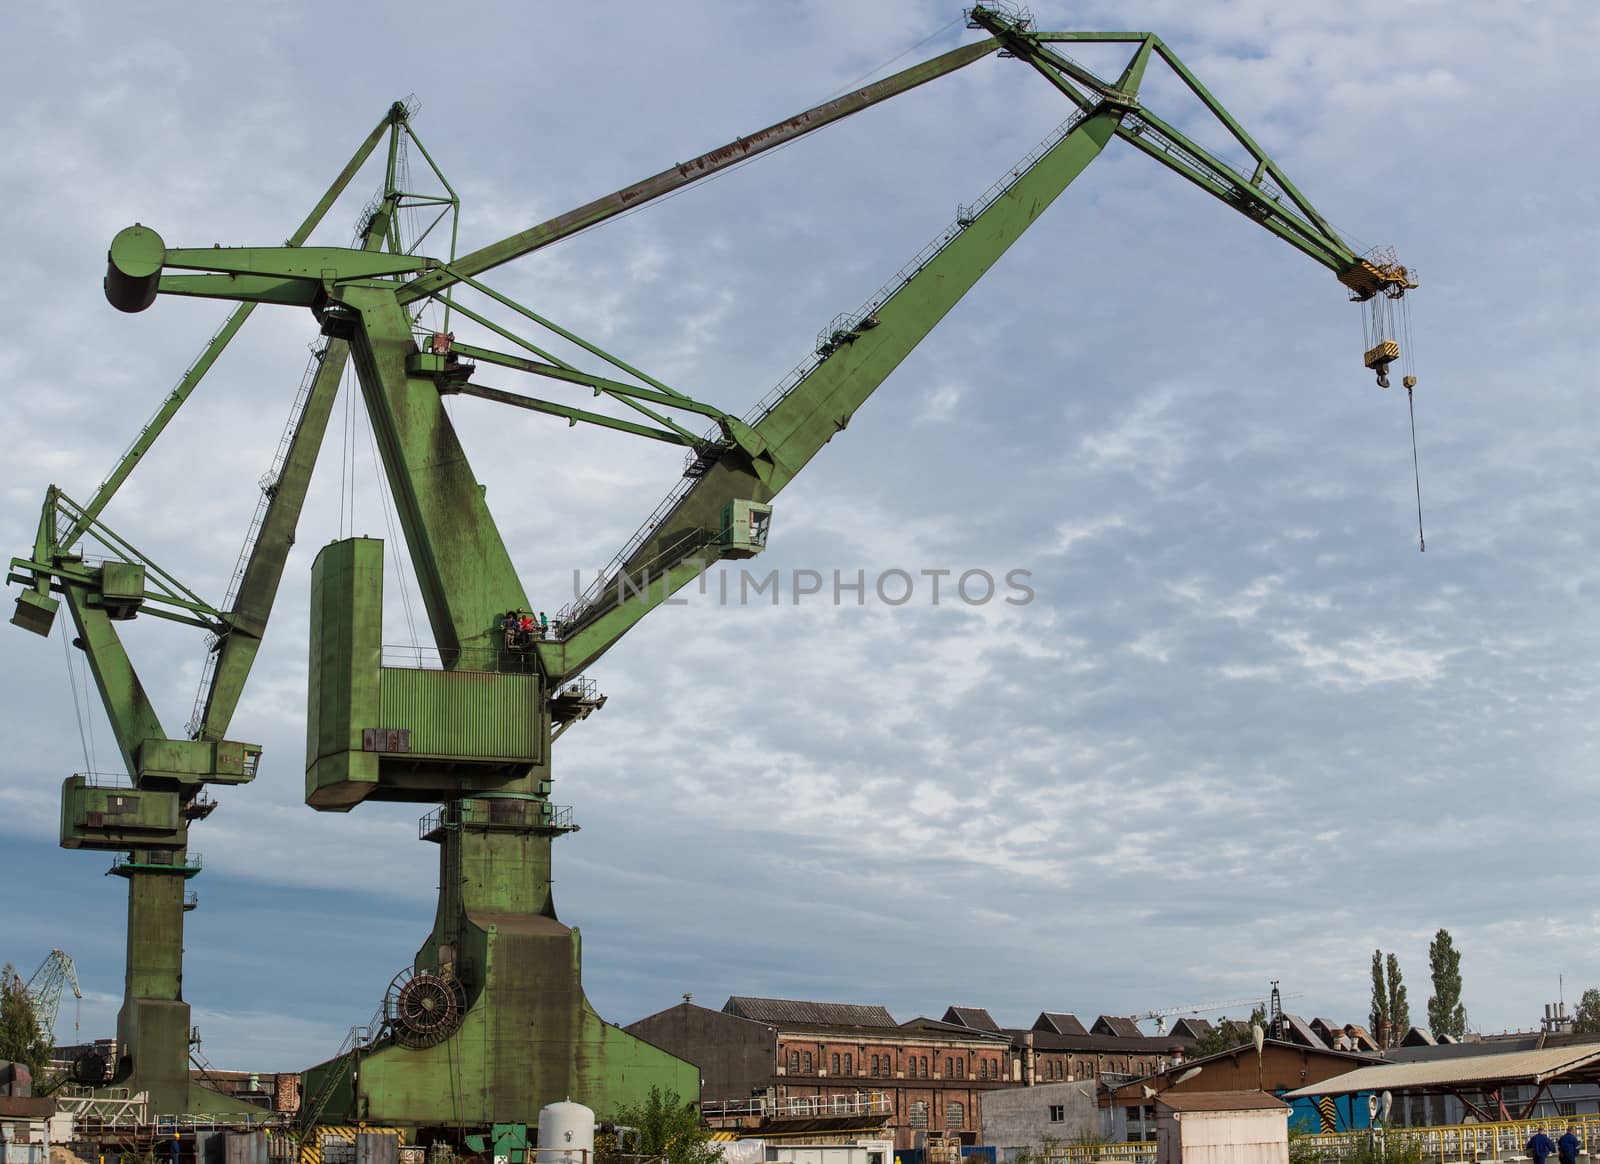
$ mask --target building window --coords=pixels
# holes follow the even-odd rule
[[[929,1121],[928,1102],[919,1100],[911,1102],[908,1121],[910,1127],[924,1129],[928,1127]]]
[[[835,1075],[839,1074],[840,1070],[840,1055],[834,1052],[831,1057],[831,1073]]]
[[[1049,1121],[1053,1123],[1065,1122],[1065,1105],[1048,1105]]]
[[[810,1073],[813,1071],[813,1059],[812,1052],[806,1051],[804,1054],[804,1073]]]
[[[843,1065],[844,1075],[854,1075],[853,1062],[853,1058],[851,1053],[845,1053],[843,1057]]]
[[[954,1077],[954,1060],[947,1057],[944,1067],[944,1078],[949,1079]]]
[[[965,1073],[965,1061],[961,1059],[955,1060],[956,1076],[959,1078],[964,1077]]]
[[[952,1100],[945,1104],[945,1125],[947,1129],[959,1129],[964,1127],[964,1105],[960,1102]]]
[[[880,1073],[880,1055],[872,1055],[870,1065],[870,1073],[871,1077],[878,1077]]]
[[[1558,1102],[1557,1107],[1558,1115],[1564,1118],[1573,1117],[1576,1115],[1576,1106],[1575,1102]]]
[[[800,1055],[798,1051],[790,1051],[788,1057],[788,1070],[792,1073],[798,1073],[800,1068]]]
[[[988,1060],[986,1059],[980,1061],[980,1066],[979,1079],[987,1079],[988,1075]]]

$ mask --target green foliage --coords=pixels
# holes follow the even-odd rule
[[[1389,1000],[1384,978],[1384,965],[1381,950],[1375,949],[1372,957],[1371,970],[1372,987],[1369,1014],[1369,1029],[1375,1038],[1381,1039],[1389,1020]]]
[[[1425,1158],[1419,1141],[1398,1137],[1389,1137],[1360,1144],[1353,1152],[1342,1147],[1335,1147],[1319,1144],[1316,1135],[1296,1133],[1290,1135],[1289,1158],[1291,1164],[1365,1164],[1423,1164]]]
[[[1012,1164],[1049,1164],[1053,1161],[1058,1160],[1062,1153],[1062,1142],[1058,1137],[1044,1136],[1038,1144],[1022,1148],[1014,1158]]]
[[[1396,954],[1388,953],[1386,960],[1386,979],[1388,998],[1388,1013],[1391,1025],[1391,1045],[1398,1045],[1399,1041],[1410,1028],[1411,1022],[1406,992]]]
[[[11,964],[7,963],[0,972],[0,1059],[25,1064],[36,1081],[41,1081],[53,1051],[40,1032],[36,1006]]]
[[[710,1146],[711,1132],[702,1123],[693,1105],[684,1101],[676,1091],[653,1087],[643,1104],[619,1107],[610,1118],[617,1124],[637,1129],[640,1143],[611,1144],[608,1150],[596,1150],[600,1164],[616,1164],[621,1155],[639,1154],[664,1157],[668,1164],[709,1164],[718,1158],[718,1153]]]
[[[1369,1017],[1371,1034],[1382,1042],[1386,1027],[1388,1032],[1388,1045],[1397,1045],[1411,1025],[1407,995],[1397,957],[1392,952],[1386,956],[1375,948],[1371,964],[1372,990]]]
[[[1429,959],[1433,990],[1427,1004],[1429,1029],[1436,1038],[1447,1035],[1459,1038],[1465,1033],[1466,1018],[1464,1006],[1461,1002],[1462,983],[1460,969],[1460,956],[1448,931],[1440,928],[1429,948]]]
[[[1590,988],[1584,991],[1578,1004],[1574,1017],[1574,1031],[1587,1034],[1600,1033],[1600,989]]]

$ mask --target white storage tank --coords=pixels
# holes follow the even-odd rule
[[[584,1105],[569,1101],[548,1104],[540,1111],[537,1138],[537,1164],[592,1164],[595,1132],[595,1116],[593,1111]]]

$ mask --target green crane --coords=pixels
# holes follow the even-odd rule
[[[400,666],[383,655],[383,543],[358,537],[326,545],[313,563],[305,797],[313,809],[344,812],[369,799],[440,805],[423,819],[423,838],[439,844],[440,888],[434,927],[368,1027],[357,1029],[337,1056],[305,1074],[305,1118],[492,1129],[497,1154],[546,1102],[572,1095],[604,1112],[640,1100],[653,1084],[697,1095],[697,1069],[603,1023],[582,994],[579,933],[558,921],[551,893],[551,841],[573,827],[570,808],[552,803],[552,743],[604,701],[582,674],[643,617],[718,561],[757,555],[768,541],[774,499],[934,326],[1113,138],[1121,138],[1331,270],[1356,301],[1393,303],[1416,283],[1392,258],[1356,256],[1265,153],[1152,33],[1039,32],[1019,13],[978,5],[967,16],[986,37],[780,122],[488,246],[439,259],[397,238],[395,152],[402,136],[417,144],[405,106],[393,107],[298,234],[282,247],[169,248],[155,230],[135,224],[112,240],[105,290],[112,305],[141,312],[165,294],[236,301],[232,330],[257,303],[310,309],[328,343],[308,378],[307,401],[232,602],[212,609],[126,547],[91,569],[77,545],[87,535],[115,538],[97,522],[106,500],[221,349],[214,343],[94,501],[78,508],[52,488],[33,555],[13,561],[12,580],[25,584],[15,621],[44,634],[64,593],[115,725],[139,806],[152,797],[144,833],[63,822],[63,843],[132,850],[130,865],[184,864],[183,789],[253,775],[256,750],[223,739],[263,632],[346,353],[352,359],[438,654],[435,667]],[[806,362],[743,418],[688,397],[486,284],[492,269],[997,52],[1028,64],[1071,103],[1068,120],[860,310],[833,321]],[[505,617],[530,606],[443,402],[445,395],[474,396],[683,447],[685,475],[592,588],[546,627],[528,631]],[[167,739],[148,709],[112,624],[142,612],[193,622],[214,634],[209,692],[186,740]],[[1152,58],[1168,65],[1252,160],[1249,172],[1234,169],[1140,103],[1139,87]],[[311,227],[387,131],[391,145],[388,181],[356,247],[303,246]],[[514,372],[601,395],[634,416],[589,410],[484,382]],[[559,358],[484,312],[507,313],[578,346],[606,367],[603,376]],[[1054,46],[1089,41],[1130,46],[1128,65],[1111,80],[1093,75]],[[167,1070],[173,1049],[134,1029],[123,1077],[144,1082]],[[153,943],[176,972],[183,918],[173,899],[160,899],[168,929]],[[130,923],[128,1007],[172,994],[172,977],[136,984]],[[448,319],[464,320],[519,350],[456,341]],[[1398,353],[1387,333],[1365,360],[1381,377]],[[420,311],[432,303],[446,311],[444,328],[419,328]],[[90,795],[69,782],[64,805]]]

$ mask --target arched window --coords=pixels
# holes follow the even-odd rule
[[[845,1053],[843,1059],[843,1069],[845,1075],[854,1075],[853,1061],[853,1057],[851,1053]]]
[[[908,1123],[911,1128],[926,1129],[929,1123],[928,1101],[918,1100],[911,1102],[909,1112]]]
[[[921,1072],[922,1078],[929,1078],[929,1060],[927,1056],[920,1056]]]
[[[813,1053],[807,1050],[804,1054],[804,1073],[810,1073],[813,1071]]]
[[[798,1073],[800,1068],[800,1055],[798,1051],[790,1051],[788,1057],[788,1070],[792,1073]]]
[[[834,1052],[831,1057],[831,1073],[835,1075],[839,1074],[840,1070],[840,1055]]]
[[[945,1106],[945,1125],[947,1129],[960,1129],[964,1127],[964,1106],[960,1101],[948,1100]]]
[[[878,1077],[880,1073],[880,1056],[875,1054],[871,1056],[870,1069],[870,1073],[871,1077]]]
[[[988,1059],[980,1060],[980,1071],[979,1075],[980,1079],[987,1079],[988,1075]]]

